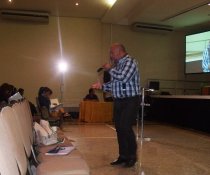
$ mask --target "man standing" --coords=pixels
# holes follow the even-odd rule
[[[137,62],[127,54],[125,47],[122,44],[116,43],[111,45],[110,52],[110,58],[116,63],[114,67],[108,63],[102,66],[104,69],[110,73],[111,77],[111,81],[102,85],[99,83],[93,84],[92,88],[101,89],[101,88],[105,91],[110,91],[114,98],[114,115],[113,113],[119,148],[119,157],[115,161],[111,162],[111,165],[124,165],[124,167],[130,167],[134,166],[137,160],[137,146],[135,134],[132,128],[132,125],[136,119],[140,103],[139,101],[140,97],[139,98],[140,92],[140,80]]]

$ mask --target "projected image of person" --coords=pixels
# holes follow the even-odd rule
[[[210,72],[210,40],[203,53],[202,65],[203,71],[204,72]]]

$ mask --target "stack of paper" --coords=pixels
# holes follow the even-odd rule
[[[19,94],[21,93],[18,92],[13,95],[14,96],[9,97],[9,100],[8,98],[9,103],[12,101],[18,101],[24,98]]]
[[[63,104],[59,103],[58,99],[50,99],[50,104],[51,102],[50,108],[53,109],[59,109],[63,107]]]

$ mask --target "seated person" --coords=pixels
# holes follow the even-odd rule
[[[9,105],[9,98],[16,93],[17,90],[16,89],[13,85],[7,83],[3,83],[0,87],[0,109],[8,105]]]
[[[42,87],[39,89],[38,98],[38,99],[40,107],[45,107],[49,110],[47,111],[50,111],[50,97],[52,94],[52,90],[50,88],[46,87]]]
[[[93,101],[99,101],[99,100],[96,94],[95,93],[94,89],[90,88],[89,90],[89,94],[86,95],[84,99],[86,101],[90,101],[88,100]]]
[[[112,102],[113,100],[113,98],[111,92],[103,92],[103,97],[105,102]],[[104,71],[103,77],[103,81],[104,83],[108,83],[111,79],[111,76],[108,71]]]
[[[43,108],[43,107],[47,109],[50,116],[50,117],[57,118],[61,118],[59,119],[63,120],[63,117],[65,113],[64,114],[64,109],[62,107],[57,109],[58,108],[53,109],[55,108],[50,108],[51,104],[50,98],[52,94],[53,93],[51,89],[47,87],[40,87],[38,94],[38,101],[41,108]]]

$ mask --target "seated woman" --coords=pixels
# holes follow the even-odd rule
[[[3,83],[0,87],[0,109],[10,104],[11,104],[13,103],[9,103],[9,98],[17,92],[17,89],[12,85],[7,83]]]
[[[50,88],[46,87],[40,87],[38,97],[38,99],[40,107],[45,107],[49,110],[47,111],[50,111],[50,97],[52,94],[52,90]]]
[[[84,99],[85,101],[88,100],[95,101],[99,101],[99,100],[96,94],[95,93],[94,89],[90,88],[89,90],[89,94],[86,95]]]
[[[56,109],[50,108],[51,104],[50,99],[50,97],[52,94],[53,93],[51,89],[47,87],[40,87],[38,95],[38,101],[40,108],[42,108],[43,110],[43,108],[47,109],[47,111],[49,115],[49,117],[57,118],[61,118],[61,120],[63,119],[64,109],[62,108]]]

